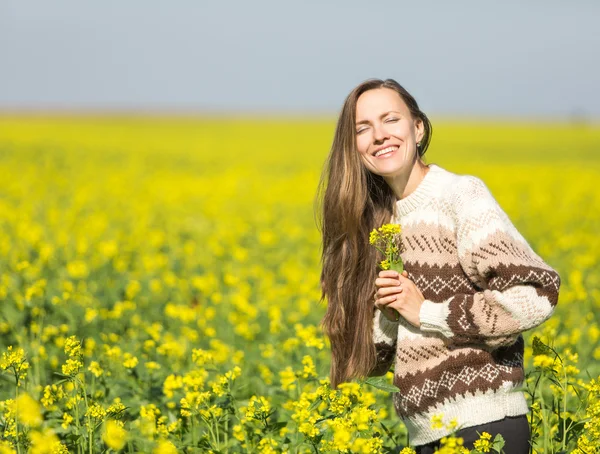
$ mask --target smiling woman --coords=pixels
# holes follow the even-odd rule
[[[422,114],[414,102],[413,113],[395,90],[383,87],[366,91],[358,99],[356,105],[356,146],[366,168],[372,173],[383,177],[396,194],[402,194],[402,198],[412,192],[418,183],[429,170],[416,156],[420,154],[421,143],[427,130],[427,142],[430,138],[431,128],[426,116]],[[403,181],[406,176],[409,181]]]
[[[410,439],[420,453],[434,452],[441,438],[456,430],[470,449],[484,430],[492,435],[501,434],[506,439],[505,452],[517,454],[529,452],[528,406],[522,391],[524,342],[521,333],[536,326],[551,316],[558,300],[560,276],[536,254],[479,178],[453,173],[435,164],[426,165],[422,159],[431,139],[431,124],[412,96],[394,80],[369,80],[354,89],[344,103],[322,181],[322,296],[329,303],[322,325],[332,344],[331,381],[333,386],[357,377],[385,374],[394,364],[394,384],[401,390],[393,395],[395,408],[409,430]],[[382,256],[367,243],[371,230],[389,222],[401,224],[403,274],[388,270],[376,271]]]

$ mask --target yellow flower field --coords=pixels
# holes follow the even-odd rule
[[[386,384],[350,383],[333,392],[328,385],[328,346],[318,326],[324,311],[319,288],[320,236],[315,223],[314,202],[319,176],[333,136],[334,120],[92,117],[5,117],[0,117],[0,361],[0,453],[183,452],[243,453],[411,452],[405,430],[393,412]],[[600,128],[592,125],[441,122],[433,119],[433,140],[425,158],[450,170],[481,177],[532,247],[561,274],[562,285],[556,314],[536,331],[526,333],[527,390],[532,409],[536,453],[572,452],[591,453],[600,449],[600,231]],[[442,452],[463,452],[459,440],[449,439]],[[483,437],[476,452],[487,452],[492,441]]]

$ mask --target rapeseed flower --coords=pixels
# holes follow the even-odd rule
[[[6,352],[3,352],[0,362],[0,370],[12,370],[15,377],[17,386],[20,386],[21,382],[26,378],[29,367],[29,363],[26,359],[24,348],[18,348],[14,351],[12,346],[8,346]]]
[[[175,445],[171,442],[167,440],[159,440],[152,452],[154,453],[152,454],[176,454],[179,452],[178,451]]]
[[[443,414],[436,414],[431,417],[431,428],[434,429],[440,429],[444,427],[443,420]]]
[[[17,452],[8,441],[6,441],[0,440],[0,454],[17,454]]]
[[[480,436],[480,438],[474,442],[474,447],[478,452],[485,453],[489,453],[492,448],[491,436],[488,432],[483,432]]]
[[[16,413],[19,423],[22,423],[32,427],[39,427],[42,423],[41,407],[38,402],[26,393],[21,393],[16,400]]]
[[[276,440],[266,437],[259,442],[258,447],[258,452],[261,454],[276,454],[280,452],[279,445]]]
[[[244,414],[246,418],[251,419],[266,420],[270,415],[271,411],[271,407],[268,399],[263,396],[252,396],[250,399],[245,411]]]
[[[399,454],[416,454],[416,452],[413,448],[409,447],[406,447],[402,449]]]
[[[29,454],[68,454],[68,450],[66,446],[61,443],[55,433],[49,429],[40,430],[33,430],[28,433],[31,443]]]
[[[122,424],[117,421],[108,419],[104,425],[104,430],[102,438],[106,445],[110,448],[117,451],[121,450],[125,446],[127,439],[127,433]]]
[[[88,365],[88,370],[97,378],[103,375],[104,371],[100,365],[97,361],[91,361],[89,367]]]
[[[296,383],[297,377],[291,366],[287,366],[287,367],[279,372],[281,387],[284,391],[290,391],[296,389]]]
[[[77,359],[68,358],[65,363],[65,364],[62,365],[62,373],[65,375],[70,376],[72,377],[77,375],[83,366],[83,363]]]
[[[98,420],[103,420],[105,417],[107,413],[105,409],[99,404],[95,402],[90,405],[85,414],[86,415]]]
[[[183,378],[178,375],[171,374],[164,379],[163,388],[163,392],[168,398],[172,398],[174,395],[174,391],[183,388]]]
[[[400,238],[401,228],[400,224],[385,224],[380,227],[372,230],[369,237],[369,243],[375,247],[385,258],[380,263],[380,268],[384,270],[393,269],[400,273],[404,270],[402,258],[400,257],[401,247]]]

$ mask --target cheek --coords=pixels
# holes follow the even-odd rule
[[[366,154],[368,151],[369,144],[370,142],[366,136],[366,134],[362,134],[362,135],[357,136],[356,141],[357,149],[360,154]]]

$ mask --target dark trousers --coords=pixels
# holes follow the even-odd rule
[[[530,430],[526,415],[514,417],[505,417],[504,419],[476,426],[465,428],[458,431],[456,436],[463,438],[464,442],[463,446],[469,449],[473,449],[473,443],[480,438],[480,434],[484,432],[491,434],[492,441],[496,435],[500,434],[504,437],[505,443],[503,450],[506,454],[528,454],[530,451]],[[434,442],[416,447],[417,454],[433,454],[436,448],[440,448],[440,441]]]

